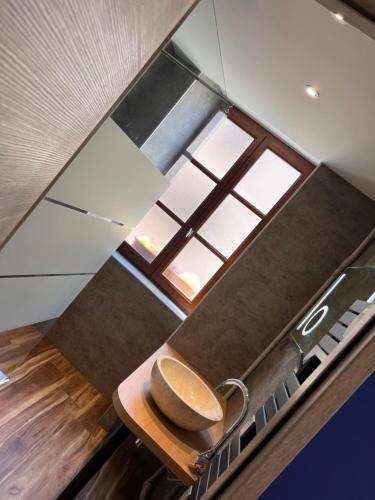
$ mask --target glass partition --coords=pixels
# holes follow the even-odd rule
[[[370,266],[368,267],[348,267],[343,272],[327,289],[312,307],[291,331],[290,334],[299,347],[303,354],[307,354],[328,332],[336,322],[340,322],[342,316],[356,300],[366,301],[370,304],[374,303],[373,307],[375,307],[375,267]]]

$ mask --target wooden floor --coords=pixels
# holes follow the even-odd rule
[[[11,381],[0,387],[0,499],[53,500],[80,468],[107,435],[97,422],[109,405],[101,395],[64,357],[56,348],[33,327],[27,327],[0,334],[0,370],[11,371]]]

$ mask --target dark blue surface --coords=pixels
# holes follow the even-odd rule
[[[356,392],[270,486],[262,496],[262,500],[375,500],[375,375],[373,374]]]

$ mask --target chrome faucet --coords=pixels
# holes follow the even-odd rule
[[[241,390],[243,397],[243,403],[241,411],[238,417],[230,427],[226,430],[221,438],[214,446],[203,452],[199,453],[194,463],[189,467],[199,475],[203,473],[209,463],[210,459],[213,457],[220,447],[224,444],[243,421],[247,413],[249,405],[250,399],[248,390],[245,385],[240,379],[231,378],[224,381],[217,386],[215,390],[219,391],[228,385],[235,386]]]

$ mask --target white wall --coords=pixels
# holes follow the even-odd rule
[[[0,278],[0,330],[3,331],[40,322],[60,316],[66,308],[91,279],[93,275],[83,275],[63,276],[29,277],[20,277]]]
[[[177,30],[172,39],[183,51],[189,60],[194,62],[197,67],[203,71],[204,75],[218,85],[224,94],[226,90],[220,52],[220,48],[215,17],[216,17],[215,6],[213,0],[201,0],[179,29]]]
[[[214,0],[215,12],[212,8],[212,0],[203,0],[194,14],[180,27],[174,38],[180,47],[204,73],[215,79],[215,74],[222,64],[224,77],[219,74],[216,81],[234,103],[315,163],[323,162],[367,195],[375,199],[375,152],[374,129],[375,103],[375,41],[349,24],[343,25],[336,23],[328,10],[314,0]],[[314,101],[305,95],[304,86],[309,83],[320,87],[320,98]],[[214,40],[215,31],[211,26],[217,23],[218,41]],[[212,50],[216,43],[220,48],[220,53]]]
[[[129,229],[47,201],[42,200],[19,229],[0,254],[0,275],[60,274],[75,273],[95,273],[102,266],[114,249],[118,247],[129,233]]]
[[[167,186],[166,180],[147,158],[127,136],[113,120],[109,118],[103,124],[93,138],[85,147],[48,193],[48,197],[58,200],[114,220],[131,227],[137,223],[154,203]]]
[[[167,181],[112,120],[108,119],[73,161],[60,178],[0,252],[0,331],[18,327],[54,318],[60,315],[127,236],[130,230],[147,212],[168,186]],[[82,210],[77,211],[72,206]]]

